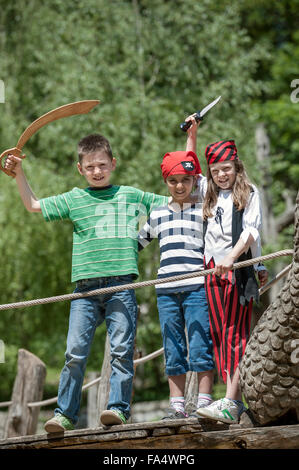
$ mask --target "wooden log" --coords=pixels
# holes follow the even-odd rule
[[[147,422],[105,427],[100,427],[96,429],[81,429],[52,434],[46,434],[18,437],[7,439],[0,439],[0,450],[6,448],[35,448],[33,449],[63,447],[68,448],[72,445],[77,444],[80,446],[86,444],[86,449],[91,443],[97,445],[97,443],[110,442],[112,446],[114,441],[122,441],[130,436],[131,439],[138,439],[141,435],[150,437],[157,433],[163,435],[169,435],[173,429],[175,433],[190,423],[193,432],[196,427],[198,431],[202,431],[202,426],[195,417],[187,419],[172,420],[165,422],[164,420],[153,422]],[[229,429],[229,425],[221,423],[203,419],[205,431]]]
[[[26,436],[0,440],[0,450],[9,449],[108,449],[124,449],[128,450],[143,449],[155,450],[160,449],[249,449],[299,449],[299,425],[276,426],[241,429],[232,429],[221,423],[210,423],[211,429],[206,429],[206,422],[199,424],[194,420],[171,420],[167,424],[163,421],[152,423],[141,423],[122,426],[111,426],[108,430],[103,428],[68,431],[64,433],[51,435],[45,434],[37,436]]]
[[[40,407],[28,407],[27,403],[38,401],[42,400],[44,383],[46,375],[46,366],[37,356],[24,349],[20,349],[18,353],[18,367],[12,394],[12,403],[9,408],[5,431],[5,438],[17,436],[23,436],[35,434],[38,421]]]

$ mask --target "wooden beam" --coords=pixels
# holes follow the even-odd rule
[[[27,436],[0,440],[0,449],[40,449],[44,448],[61,449],[132,449],[184,449],[299,449],[299,424],[294,425],[235,429],[221,423],[212,422],[205,419],[199,420],[194,418],[181,420],[161,421],[150,423],[140,423],[104,428],[69,431],[60,434],[32,436]]]

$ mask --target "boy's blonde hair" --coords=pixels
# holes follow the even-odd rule
[[[233,161],[235,166],[236,174],[236,178],[234,184],[232,188],[232,196],[233,202],[236,207],[239,211],[245,208],[249,198],[251,190],[251,183],[247,175],[246,171],[242,162],[238,159]],[[208,218],[213,216],[212,212],[212,208],[216,205],[218,197],[219,192],[219,188],[214,182],[211,173],[210,168],[208,165],[206,174],[207,180],[207,190],[203,206],[203,216],[204,220],[208,219]]]
[[[79,141],[77,148],[79,162],[81,165],[84,155],[97,151],[104,151],[109,157],[112,161],[113,156],[111,147],[109,141],[103,136],[99,134],[90,134]]]

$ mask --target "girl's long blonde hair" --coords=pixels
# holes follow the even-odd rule
[[[232,188],[232,196],[233,202],[238,211],[244,209],[248,201],[250,195],[251,189],[251,183],[247,175],[246,171],[242,162],[237,158],[234,162],[236,173],[236,178]],[[213,216],[212,209],[216,205],[218,197],[219,191],[219,187],[215,184],[211,175],[210,167],[208,166],[206,175],[207,179],[207,190],[203,206],[203,217],[205,221],[208,218]]]

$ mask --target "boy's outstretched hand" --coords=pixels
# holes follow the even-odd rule
[[[19,157],[17,157],[13,155],[8,155],[4,163],[4,168],[9,171],[14,175],[17,176],[22,170],[22,161],[25,157],[25,155],[23,155]]]

